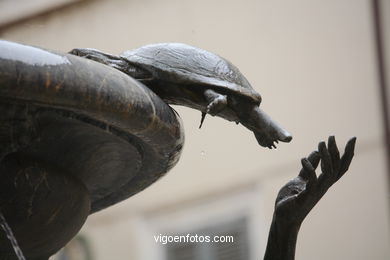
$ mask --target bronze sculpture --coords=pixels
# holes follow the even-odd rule
[[[260,145],[272,148],[278,140],[289,142],[292,136],[260,110],[260,95],[255,92],[241,73],[229,62],[218,56],[190,46],[179,44],[152,45],[129,52],[120,57],[89,49],[76,49],[70,52],[88,59],[4,41],[0,41],[0,101],[2,127],[0,132],[1,154],[0,176],[3,180],[0,195],[0,208],[14,231],[20,245],[28,259],[46,259],[64,245],[81,227],[88,215],[129,197],[147,187],[168,171],[178,161],[184,139],[183,132],[179,116],[164,102],[189,106],[202,111],[202,123],[206,112],[229,120],[239,122],[254,132]],[[303,168],[299,176],[284,187],[278,196],[265,259],[293,259],[296,238],[301,222],[330,186],[347,170],[353,155],[355,139],[351,139],[347,145],[345,154],[340,160],[335,140],[331,137],[327,146],[321,142],[318,150],[302,161]],[[0,234],[0,259],[11,259],[13,252],[6,244],[5,234]],[[320,160],[323,173],[316,179],[314,171]],[[30,236],[38,238],[31,242]],[[58,207],[60,200],[63,205]]]
[[[242,124],[253,132],[259,144],[270,149],[275,148],[278,141],[290,142],[293,136],[267,115],[259,106],[261,102],[261,96],[253,89],[248,81],[235,66],[225,59],[219,56],[204,50],[180,43],[161,43],[148,45],[135,50],[127,51],[119,56],[104,53],[94,49],[74,49],[70,53],[102,63],[117,69],[142,82],[168,104],[181,105],[196,109],[202,112],[200,127],[201,127],[206,114],[222,117],[227,120]]]
[[[275,205],[275,209],[271,226],[266,250],[264,260],[293,260],[295,256],[295,249],[298,232],[303,221],[308,214],[332,185],[340,179],[348,169],[354,155],[356,138],[351,138],[346,145],[345,152],[341,157],[338,150],[334,136],[330,136],[328,140],[328,145],[324,142],[320,142],[318,146],[318,150],[311,153],[308,157],[301,160],[302,168],[298,176],[281,188],[276,199]],[[321,160],[321,169],[322,173],[317,177],[315,170]]]

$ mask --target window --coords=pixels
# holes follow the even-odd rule
[[[155,211],[151,211],[135,219],[133,223],[137,239],[132,242],[137,249],[137,254],[140,259],[167,260],[251,260],[260,259],[264,252],[267,235],[268,223],[264,222],[262,199],[262,194],[258,186],[251,186],[244,189],[226,191],[212,197],[208,197],[170,206],[166,206]],[[172,241],[173,237],[197,236],[210,237],[210,242],[205,241],[201,242],[199,237],[198,242],[185,239],[177,241]],[[227,241],[223,243],[211,241],[215,235]],[[231,236],[234,242],[228,242]],[[171,241],[166,240],[171,237]],[[165,241],[161,240],[164,236]]]
[[[228,240],[231,236],[234,239],[233,242],[229,241],[216,243],[217,242],[205,243],[170,243],[166,248],[166,259],[173,260],[248,260],[249,258],[248,227],[246,219],[241,219],[221,225],[212,226],[196,231],[190,231],[189,234],[196,234],[200,236],[210,236],[212,240],[214,236],[218,236],[218,238],[224,238]],[[187,234],[186,232],[183,236]]]

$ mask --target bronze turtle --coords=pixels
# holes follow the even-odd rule
[[[70,53],[100,62],[120,70],[145,84],[167,103],[191,107],[202,112],[201,126],[206,114],[216,115],[231,121],[241,123],[255,134],[256,139],[260,145],[269,148],[275,147],[275,141],[289,142],[293,137],[259,108],[261,97],[253,88],[237,67],[222,57],[202,49],[180,43],[159,43],[144,46],[134,50],[126,51],[119,56],[104,53],[94,49],[73,49]]]

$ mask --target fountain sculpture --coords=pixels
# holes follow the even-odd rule
[[[0,259],[19,259],[46,260],[61,248],[80,230],[88,215],[128,198],[146,188],[171,169],[179,159],[184,140],[183,128],[179,116],[168,104],[184,105],[202,111],[201,126],[206,115],[218,116],[242,124],[254,133],[259,145],[273,149],[278,141],[289,142],[292,136],[259,108],[261,97],[234,65],[222,58],[206,51],[182,44],[163,44],[149,45],[117,56],[103,53],[93,49],[75,49],[66,54],[6,41],[0,41],[0,186],[0,224],[7,233],[0,232]],[[354,153],[355,137],[348,142],[344,155],[340,156],[334,137],[330,137],[327,145],[321,141],[318,149],[302,160],[302,169],[298,176],[281,189],[277,198],[265,259],[270,260],[294,259],[296,238],[302,221],[331,185],[347,171]],[[315,170],[321,160],[321,173],[317,178]]]

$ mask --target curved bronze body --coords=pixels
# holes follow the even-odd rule
[[[41,49],[0,40],[0,115],[1,127],[0,132],[2,168],[0,174],[2,181],[0,185],[0,206],[6,218],[10,222],[25,254],[30,257],[50,255],[61,248],[81,227],[88,214],[95,212],[120,201],[144,189],[155,181],[175,165],[179,158],[184,139],[181,122],[175,111],[145,86],[116,70],[100,64],[68,54],[53,53]],[[7,245],[5,236],[1,232],[0,243],[0,251],[8,251],[3,245]],[[33,235],[39,225],[38,237]],[[36,179],[24,178],[31,175]],[[72,182],[76,185],[65,185]]]

